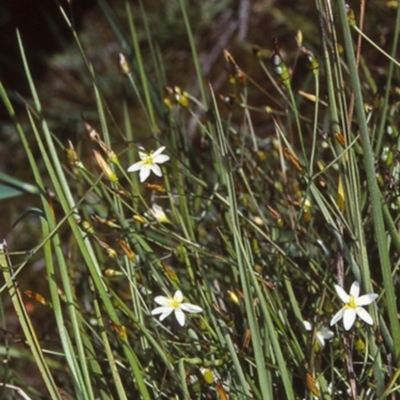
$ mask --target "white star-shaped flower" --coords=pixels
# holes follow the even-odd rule
[[[202,307],[188,303],[182,303],[183,299],[183,293],[179,290],[175,292],[174,297],[170,297],[160,296],[155,297],[154,301],[161,306],[154,309],[151,313],[153,315],[161,314],[159,318],[161,322],[173,312],[179,324],[183,327],[185,324],[185,316],[184,312],[193,313],[199,313],[203,311]]]
[[[323,325],[321,328],[317,330],[315,334],[316,338],[317,341],[321,349],[325,346],[325,340],[329,340],[333,338],[334,336],[334,332],[333,332]],[[303,321],[306,331],[312,331],[312,325],[311,323],[307,321]]]
[[[335,314],[330,323],[331,326],[338,322],[343,317],[343,321],[344,329],[348,331],[353,325],[357,316],[369,325],[373,325],[373,320],[371,316],[362,306],[369,305],[378,298],[378,294],[373,293],[364,295],[359,297],[360,285],[358,281],[355,281],[350,288],[350,294],[347,294],[344,289],[337,285],[335,285],[335,289],[338,295],[344,304],[344,306]]]
[[[128,172],[132,172],[140,170],[140,181],[143,182],[149,177],[151,171],[156,175],[160,177],[162,176],[162,171],[158,164],[162,164],[170,159],[169,155],[161,154],[164,150],[166,146],[163,146],[153,152],[152,150],[150,153],[145,152],[143,147],[140,147],[139,154],[141,161],[136,162],[127,169]]]

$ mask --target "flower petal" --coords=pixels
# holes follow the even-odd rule
[[[350,330],[354,323],[356,318],[356,312],[354,308],[347,308],[344,310],[343,321],[344,328],[346,331]]]
[[[357,307],[356,310],[356,312],[360,319],[361,319],[366,323],[370,325],[373,325],[373,320],[370,314],[365,309],[361,307]]]
[[[338,322],[343,316],[344,312],[344,309],[343,308],[341,309],[335,314],[330,323],[330,326],[332,326]]]
[[[183,311],[181,309],[177,308],[176,310],[175,308],[175,316],[179,324],[183,327],[185,324],[185,315]]]
[[[180,307],[183,311],[191,313],[199,313],[203,311],[204,310],[200,307],[199,306],[188,303],[184,303],[180,305]]]
[[[345,292],[343,288],[338,285],[334,285],[335,287],[335,289],[338,295],[342,301],[343,303],[347,304],[350,300],[350,296]]]
[[[143,160],[149,156],[148,154],[143,147],[139,147],[140,150],[138,152],[140,159]]]
[[[152,155],[153,157],[158,155],[164,151],[166,147],[165,146],[161,146],[161,147],[154,151]]]
[[[379,296],[378,294],[372,293],[373,294],[368,294],[361,296],[360,297],[356,299],[356,305],[359,306],[363,306],[371,304],[372,302],[376,300]]]
[[[318,334],[326,340],[332,339],[334,336],[334,332],[333,332],[326,327],[322,327],[317,334]]]
[[[160,321],[162,321],[166,318],[172,313],[173,309],[174,308],[169,308],[167,309],[163,312],[159,318]]]
[[[177,290],[174,295],[174,299],[176,302],[181,303],[183,299],[183,295],[181,291],[179,290]]]
[[[151,311],[151,315],[163,314],[169,312],[168,316],[172,311],[173,309],[170,307],[164,306],[160,306],[162,307],[158,307]]]
[[[160,167],[156,164],[153,164],[150,166],[149,167],[154,174],[160,177],[162,176],[162,172]]]
[[[153,204],[152,208],[148,211],[150,212],[148,213],[143,214],[148,217],[150,216],[150,217],[154,219],[158,222],[163,223],[170,222],[164,211],[162,207],[158,206],[157,204]]]
[[[150,173],[150,168],[148,165],[144,165],[140,170],[140,182],[143,182],[149,177]]]
[[[358,281],[354,281],[350,289],[350,295],[354,297],[356,299],[358,298],[360,290],[360,285]]]
[[[322,349],[325,345],[325,341],[323,336],[317,332],[316,337],[316,339]]]
[[[168,304],[170,300],[168,297],[162,296],[156,296],[154,299],[155,302],[160,305],[164,306]]]
[[[137,162],[131,165],[127,170],[128,172],[132,172],[140,170],[143,166],[143,162],[142,161],[138,161],[140,162]]]
[[[153,156],[153,162],[159,164],[161,164],[169,160],[171,158],[167,155],[158,155],[154,157],[154,154]]]
[[[308,321],[303,321],[304,326],[306,331],[312,331],[312,326],[310,322]]]

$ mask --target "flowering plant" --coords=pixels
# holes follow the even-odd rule
[[[369,325],[373,325],[373,321],[371,315],[361,306],[369,305],[378,298],[378,294],[373,293],[359,296],[360,289],[360,285],[358,281],[354,281],[350,289],[350,293],[348,294],[339,286],[335,284],[335,289],[338,295],[344,304],[344,306],[335,314],[330,323],[331,327],[333,325],[343,318],[343,323],[345,330],[350,330],[355,321],[357,316]]]
[[[158,296],[154,299],[156,303],[161,306],[156,308],[150,313],[153,315],[161,314],[159,318],[161,322],[173,312],[178,322],[181,326],[185,326],[185,320],[186,318],[184,312],[193,313],[199,313],[203,311],[202,307],[188,303],[183,303],[183,293],[179,290],[175,292],[173,297]]]
[[[163,146],[154,151],[152,151],[149,153],[146,152],[143,147],[140,147],[139,153],[140,161],[133,164],[126,170],[129,172],[140,171],[140,181],[143,182],[148,178],[151,172],[160,177],[162,176],[162,171],[158,164],[162,164],[170,159],[169,155],[161,154],[165,149],[165,146]]]

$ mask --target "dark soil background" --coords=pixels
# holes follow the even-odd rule
[[[27,89],[22,67],[16,36],[16,28],[21,33],[29,59],[33,74],[39,79],[44,76],[47,65],[47,58],[52,54],[63,50],[72,39],[70,31],[61,15],[60,10],[55,0],[1,0],[0,5],[0,80],[9,88],[26,94]],[[91,8],[95,6],[96,0],[77,0],[71,9],[74,16],[74,22],[77,30],[81,29],[84,15]],[[1,105],[1,119],[5,117],[3,105]],[[64,7],[68,7],[66,0],[60,3]]]

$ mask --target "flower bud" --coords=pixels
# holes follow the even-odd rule
[[[105,160],[104,159],[100,153],[95,150],[93,150],[96,160],[106,178],[111,182],[114,183],[118,181],[118,179],[116,175]]]
[[[126,75],[130,75],[131,73],[131,69],[130,65],[125,56],[123,53],[119,53],[118,58],[119,65],[121,74]]]

